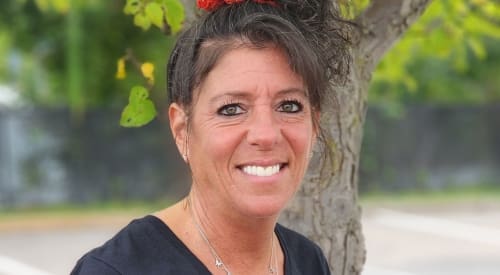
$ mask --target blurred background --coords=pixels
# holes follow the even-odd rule
[[[77,260],[85,251],[103,242],[132,219],[166,206],[187,192],[188,173],[174,146],[166,118],[161,112],[155,120],[142,128],[124,128],[119,125],[120,115],[127,103],[131,87],[145,81],[137,67],[143,62],[153,62],[156,81],[150,95],[158,110],[164,110],[167,105],[164,83],[164,69],[174,38],[157,29],[145,31],[134,25],[133,18],[124,13],[124,0],[5,0],[0,7],[0,274],[67,274]],[[500,274],[500,7],[492,1],[436,1],[387,56],[374,74],[363,142],[359,189],[363,213],[363,222],[368,252],[366,274]],[[120,75],[120,60],[126,58],[126,76]]]

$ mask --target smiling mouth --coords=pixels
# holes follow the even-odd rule
[[[249,175],[263,177],[267,177],[272,176],[279,173],[280,171],[286,164],[274,164],[276,165],[268,166],[264,166],[248,165],[239,167],[240,170]]]

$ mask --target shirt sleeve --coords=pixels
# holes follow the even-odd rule
[[[325,256],[319,247],[317,247],[317,251],[319,258],[320,266],[319,268],[321,269],[320,274],[331,275],[331,274],[328,262]]]
[[[70,274],[71,275],[97,275],[95,274],[104,275],[120,275],[122,274],[105,262],[99,259],[92,256],[86,256],[81,259],[78,262]]]

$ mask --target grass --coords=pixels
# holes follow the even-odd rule
[[[500,186],[490,185],[476,185],[478,186],[464,187],[452,187],[434,191],[420,191],[416,190],[399,192],[374,192],[360,195],[360,201],[362,205],[375,205],[379,204],[400,205],[447,205],[460,204],[500,204]]]
[[[0,231],[24,229],[33,229],[90,225],[122,225],[134,218],[143,216],[168,206],[172,202],[165,201],[135,201],[131,202],[115,201],[82,205],[72,204],[61,204],[41,207],[37,206],[11,209],[0,209]],[[383,192],[374,192],[360,195],[360,204],[365,207],[403,207],[407,206],[414,207],[429,207],[433,208],[443,206],[452,207],[462,205],[472,206],[491,205],[500,205],[500,188],[491,185],[462,188],[449,188],[437,191],[427,191]]]
[[[41,214],[46,215],[71,215],[75,213],[86,214],[106,213],[129,212],[148,212],[157,210],[164,207],[168,204],[163,201],[163,207],[159,201],[150,202],[142,201],[124,202],[126,201],[110,201],[106,202],[85,204],[59,204],[44,206],[34,206],[15,208],[0,209],[0,219],[8,216],[17,215],[37,215]]]
[[[141,201],[129,202],[112,201],[104,203],[95,203],[86,205],[62,204],[39,207],[27,207],[11,209],[0,209],[0,231],[35,230],[61,228],[89,226],[123,226],[134,218],[141,217],[168,206],[169,203],[155,201],[151,202],[145,202]]]

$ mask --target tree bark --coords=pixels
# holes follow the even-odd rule
[[[336,87],[338,104],[324,104],[321,124],[325,134],[324,146],[317,146],[307,174],[294,200],[281,216],[280,222],[306,235],[321,246],[328,260],[333,274],[360,274],[364,265],[366,254],[361,224],[361,210],[358,204],[358,172],[363,130],[367,106],[368,86],[373,71],[382,57],[424,11],[431,0],[372,0],[371,4],[356,20],[360,30],[353,32],[352,63],[347,82],[341,87]]]

